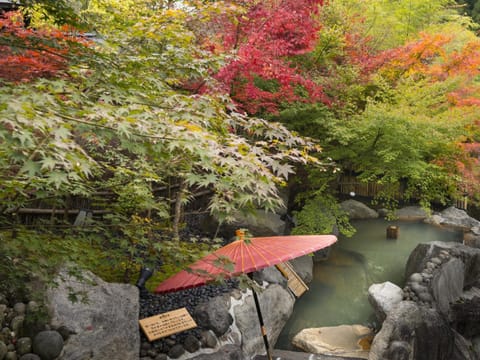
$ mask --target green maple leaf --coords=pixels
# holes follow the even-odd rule
[[[61,172],[57,171],[54,171],[49,174],[48,179],[48,183],[53,185],[56,189],[59,189],[63,184],[68,182],[68,177],[66,173]]]
[[[53,158],[49,157],[45,157],[42,161],[41,159],[41,169],[44,170],[53,170],[57,164],[56,160]]]
[[[40,169],[40,164],[37,162],[30,160],[29,160],[25,162],[20,171],[22,173],[27,173],[29,177],[32,177],[39,173]]]

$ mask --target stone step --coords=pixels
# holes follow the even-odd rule
[[[308,353],[295,351],[279,350],[273,350],[272,356],[272,360],[364,360],[364,359],[353,357],[341,357],[325,355]],[[257,355],[253,360],[268,360],[266,355]]]

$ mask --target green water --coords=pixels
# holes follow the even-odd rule
[[[367,291],[370,284],[390,281],[403,288],[403,276],[405,265],[409,255],[418,243],[433,241],[454,241],[458,242],[462,240],[462,232],[444,229],[418,222],[388,222],[382,219],[376,219],[352,222],[357,231],[352,238],[340,236],[338,241],[332,248],[329,259],[323,262],[316,263],[314,267],[313,281],[308,285],[310,290],[297,299],[293,313],[282,332],[275,347],[279,349],[292,350],[291,340],[295,334],[305,328],[351,324],[374,325],[374,318],[372,309],[367,299]],[[396,240],[386,239],[386,228],[390,225],[399,225],[399,235]]]

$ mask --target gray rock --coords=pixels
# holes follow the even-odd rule
[[[260,307],[261,309],[269,341],[273,348],[283,327],[293,311],[293,307],[295,300],[290,291],[277,284],[273,284],[258,294]],[[258,354],[264,354],[265,350],[257,313],[255,308],[253,296],[249,294],[242,303],[233,307],[237,326],[242,336],[242,352],[244,358],[250,358]]]
[[[432,309],[421,307],[410,301],[402,301],[389,312],[385,321],[379,333],[375,336],[370,351],[369,360],[391,360],[404,359],[427,360],[451,360],[454,347],[454,334],[446,320],[437,312]]]
[[[229,234],[234,234],[236,229],[243,228],[248,229],[251,234],[258,237],[263,236],[269,236],[284,235],[286,226],[285,221],[281,220],[281,215],[269,212],[265,212],[264,210],[254,210],[253,213],[246,215],[239,213],[235,213],[235,221],[222,227],[222,232]]]
[[[13,306],[14,312],[18,315],[25,315],[26,311],[26,305],[23,303],[17,303]]]
[[[14,351],[10,351],[5,355],[4,360],[17,360],[17,355]]]
[[[17,360],[18,356],[17,358],[17,353],[14,351],[9,351],[3,360]]]
[[[185,350],[191,353],[193,353],[199,350],[200,346],[200,343],[196,337],[192,335],[188,335],[184,342],[183,347],[184,345]]]
[[[438,217],[433,220],[439,224],[447,226],[460,227],[466,229],[470,229],[475,228],[480,226],[480,221],[477,220],[471,217],[463,210],[453,207],[449,207],[441,212]]]
[[[41,359],[37,354],[29,353],[21,356],[19,360],[41,360]]]
[[[63,348],[64,344],[63,339],[59,333],[55,331],[42,331],[36,335],[34,339],[32,344],[33,352],[38,355],[44,360],[52,360],[59,356]]]
[[[215,348],[217,344],[217,339],[213,332],[209,331],[202,331],[201,336],[201,343],[203,347],[210,348]]]
[[[331,247],[328,247],[314,252],[313,258],[313,262],[321,262],[326,260],[329,258],[331,250]]]
[[[231,297],[236,300],[240,300],[241,299],[243,295],[242,296],[242,291],[238,289],[233,289],[230,293]]]
[[[306,255],[290,260],[290,262],[295,271],[302,279],[306,284],[310,283],[313,279],[313,257],[309,255]]]
[[[454,348],[451,360],[479,360],[474,350],[471,342],[467,340],[457,332],[454,332],[455,335],[454,340]]]
[[[39,304],[35,301],[29,301],[26,307],[26,312],[29,313],[35,313],[39,311],[40,309],[40,308]]]
[[[373,284],[369,287],[368,292],[368,299],[374,310],[375,310],[375,314],[380,323],[384,321],[389,311],[403,299],[403,292],[401,288],[394,284],[390,282],[386,282],[379,284]]]
[[[8,351],[6,344],[2,341],[0,341],[0,360],[2,360],[4,358]]]
[[[441,270],[436,272],[433,277],[430,285],[432,289],[433,295],[440,311],[447,316],[449,310],[450,304],[459,298],[463,291],[465,274],[465,266],[461,260],[457,259],[451,259],[441,267]]]
[[[87,358],[94,360],[112,359],[116,358],[124,360],[137,360],[140,346],[140,334],[138,330],[139,296],[137,287],[127,284],[119,284],[107,283],[89,271],[82,271],[81,275],[82,281],[77,277],[70,276],[64,268],[56,280],[58,286],[48,291],[47,304],[51,314],[51,324],[55,329],[65,325],[72,333],[66,344],[59,360],[71,360]],[[69,296],[72,290],[86,295],[87,302],[78,302],[72,303]]]
[[[20,334],[23,329],[23,325],[25,320],[25,316],[23,315],[17,315],[12,319],[10,324],[10,328],[16,335]]]
[[[361,346],[363,340],[373,337],[373,333],[371,329],[361,325],[341,325],[337,326],[316,328],[307,328],[300,331],[292,340],[292,344],[296,347],[308,352],[324,354],[329,356],[359,358],[367,359],[369,347],[365,347]]]
[[[480,235],[475,233],[472,231],[468,232],[465,232],[463,236],[463,241],[465,245],[475,248],[480,248]]]
[[[426,219],[429,215],[424,209],[419,206],[409,206],[399,209],[394,212],[394,216],[400,220],[421,220]]]
[[[379,217],[378,213],[364,204],[358,201],[349,199],[345,201],[340,204],[340,206],[348,215],[350,219],[370,219]]]
[[[12,333],[10,329],[8,327],[4,327],[0,332],[0,342],[2,342],[6,344],[9,343],[12,338]]]
[[[23,337],[18,339],[17,338],[16,347],[16,351],[19,356],[29,353],[31,353],[32,349],[32,342],[31,338],[27,337]]]
[[[159,354],[153,359],[156,360],[168,360],[168,356],[165,354]]]
[[[478,335],[471,339],[473,349],[477,357],[477,359],[480,359],[480,335]]]
[[[411,275],[409,279],[412,282],[422,282],[423,278],[421,274],[417,273],[415,273]]]
[[[179,358],[181,356],[185,353],[185,350],[182,345],[178,344],[175,344],[170,350],[168,354],[169,357],[175,359]]]
[[[69,338],[71,334],[71,331],[65,326],[61,326],[57,328],[56,331],[59,332],[62,337],[64,341],[67,341]]]
[[[259,271],[257,271],[253,274],[253,278],[257,283],[262,284],[264,280],[268,283],[273,284],[279,284],[284,287],[287,287],[287,280],[282,274],[275,266],[270,266],[272,267],[265,268]]]
[[[151,349],[152,348],[152,344],[150,343],[151,342],[145,341],[141,343],[140,350],[143,350],[147,351]]]
[[[192,360],[240,360],[244,359],[242,356],[242,352],[240,347],[232,344],[228,344],[219,349],[217,352],[205,354],[201,354],[190,359]]]
[[[0,304],[0,328],[2,328],[5,320],[6,315],[7,305],[4,304]]]
[[[223,335],[229,328],[233,321],[233,319],[229,312],[230,302],[230,296],[218,296],[205,303],[203,303],[197,306],[194,311],[194,315],[197,320],[197,324],[202,327],[213,331],[218,336]]]

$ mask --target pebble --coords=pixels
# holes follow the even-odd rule
[[[62,336],[58,332],[54,331],[41,331],[33,338],[32,346],[34,353],[38,354],[43,360],[52,360],[59,356],[64,344]]]
[[[3,359],[7,353],[8,352],[7,345],[2,341],[0,341],[0,359]]]
[[[16,303],[13,308],[14,312],[18,315],[25,315],[26,311],[26,305],[23,303]]]
[[[40,308],[37,302],[33,301],[29,301],[26,308],[26,312],[29,313],[34,313],[38,311],[39,311]]]
[[[199,350],[200,346],[200,342],[195,336],[191,335],[190,335],[185,339],[184,346],[185,350],[186,350],[191,353],[193,353]]]
[[[22,355],[19,360],[41,360],[41,359],[38,355],[31,353],[23,355]]]
[[[412,283],[415,283],[422,282],[423,279],[421,274],[417,273],[413,273],[410,277],[411,278],[409,278]]]
[[[16,350],[18,355],[20,355],[20,356],[31,352],[32,348],[32,341],[30,338],[26,337],[22,337],[22,338],[17,339],[16,344]]]
[[[184,347],[180,344],[177,344],[171,348],[168,354],[169,357],[175,359],[179,358],[181,356],[185,353],[185,351]]]
[[[5,360],[17,360],[17,354],[13,351],[9,351],[6,355],[4,359]]]
[[[24,315],[17,315],[19,316],[15,316],[11,321],[10,326],[11,331],[15,333],[15,335],[19,334],[22,328],[24,323],[25,317]]]

